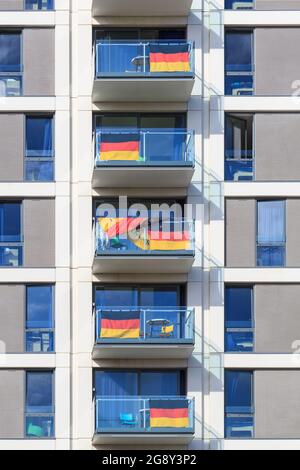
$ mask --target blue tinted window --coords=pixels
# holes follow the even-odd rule
[[[252,371],[240,371],[226,370],[225,373],[225,408],[226,412],[239,413],[252,412]]]
[[[231,327],[252,327],[252,287],[237,287],[225,287],[225,316],[226,326]]]
[[[146,288],[141,288],[140,299],[141,306],[162,307],[178,307],[180,304],[179,290],[175,287],[174,288],[170,287],[144,287]]]
[[[285,262],[285,201],[276,200],[274,201],[266,200],[268,201],[258,201],[257,206],[257,266],[284,266]]]
[[[137,396],[138,394],[138,376],[136,372],[118,371],[97,371],[95,375],[95,382],[96,396]]]
[[[53,156],[52,129],[53,117],[32,117],[26,116],[26,156],[33,157],[49,157]]]
[[[28,10],[52,10],[54,6],[54,0],[26,0],[25,3],[25,9]]]
[[[96,289],[96,306],[104,308],[117,307],[126,307],[130,308],[138,306],[138,292],[136,288],[124,287],[125,288],[119,287],[109,287],[104,289]]]
[[[26,413],[49,413],[53,412],[53,372],[27,372],[26,377]]]
[[[252,31],[240,31],[230,31],[226,32],[225,37],[225,57],[226,71],[252,71]]]
[[[21,242],[21,203],[17,202],[6,202],[4,203],[0,203],[0,242]]]
[[[253,9],[254,3],[253,1],[249,0],[225,0],[225,9],[237,9],[242,10],[240,9],[246,10],[244,9],[248,10]]]
[[[28,181],[52,181],[54,178],[54,165],[53,158],[54,154],[53,147],[53,117],[44,117],[26,116],[26,147],[25,170],[25,179]]]
[[[140,376],[140,396],[175,396],[180,395],[180,374],[178,371],[170,372],[171,371],[163,372],[150,372],[142,372]]]
[[[53,328],[53,286],[27,286],[27,297],[26,320],[26,328]]]
[[[0,72],[21,72],[21,33],[0,33]]]

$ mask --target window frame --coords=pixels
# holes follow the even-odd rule
[[[55,404],[55,369],[26,369],[24,376],[24,402],[23,433],[25,439],[36,440],[34,439],[45,440],[52,440],[56,438],[56,428],[55,424],[56,419]],[[38,412],[27,412],[27,378],[29,373],[48,373],[52,375],[51,393],[52,399],[52,407],[51,412],[44,413]],[[38,437],[28,436],[27,433],[26,420],[28,416],[37,417],[43,417],[43,416],[52,418],[53,422],[53,432],[52,436],[42,436]]]
[[[55,173],[55,113],[24,113],[23,118],[24,139],[23,144],[23,180],[27,182],[36,183],[56,182]],[[27,156],[27,118],[36,119],[51,119],[51,127],[52,149],[52,156],[46,157],[39,157]],[[31,180],[26,178],[26,170],[27,162],[51,162],[52,164],[53,179],[45,180]]]
[[[24,264],[24,215],[23,210],[24,212],[24,207],[23,200],[17,199],[16,200],[12,199],[0,199],[0,206],[1,208],[1,204],[19,204],[20,206],[20,241],[16,242],[1,242],[0,240],[0,250],[2,246],[3,247],[15,247],[19,249],[20,249],[19,258],[20,261],[17,266],[11,266],[1,265],[0,263],[0,268],[5,268],[14,269],[22,267]]]
[[[224,45],[224,96],[236,96],[251,95],[255,95],[255,33],[255,27],[240,27],[231,27],[225,28]],[[251,61],[252,59],[251,67],[251,71],[239,71],[227,70],[226,53],[226,35],[229,33],[236,33],[249,33],[251,36]],[[231,94],[226,93],[227,84],[227,80],[229,76],[244,77],[252,77],[252,91],[250,92],[243,93],[243,86],[240,87],[241,92],[236,94],[231,93]],[[244,88],[247,90],[247,87]]]
[[[20,37],[20,66],[18,71],[12,72],[5,72],[0,71],[0,81],[3,76],[3,79],[12,77],[13,78],[19,78],[20,84],[20,93],[17,95],[11,95],[14,96],[23,96],[23,78],[24,66],[23,39],[23,29],[17,28],[11,28],[1,27],[0,30],[0,35],[18,34]],[[9,97],[9,95],[5,94],[4,97]]]
[[[256,217],[255,228],[256,232],[255,240],[255,244],[256,268],[282,268],[286,267],[286,254],[287,232],[287,206],[286,208],[287,198],[260,198],[256,200]],[[269,243],[259,244],[258,239],[258,210],[259,202],[268,202],[266,201],[273,202],[278,201],[284,203],[283,213],[284,223],[284,242],[275,242]],[[258,265],[258,247],[283,247],[283,265]]]
[[[242,285],[244,284],[225,284],[224,291],[224,297],[225,301],[224,306],[224,349],[225,353],[236,354],[246,354],[255,351],[255,304],[254,300],[255,290],[255,286],[252,284]],[[227,311],[226,302],[226,288],[247,288],[251,290],[250,302],[251,302],[250,309],[251,307],[251,327],[233,326],[227,326],[226,311]],[[248,333],[248,332],[253,334],[252,339],[252,351],[242,351],[227,349],[227,333],[239,332],[244,333],[242,332]]]
[[[51,354],[55,353],[55,284],[51,283],[47,284],[39,284],[30,283],[26,284],[25,283],[24,304],[24,349],[26,353],[31,354]],[[37,328],[27,328],[27,323],[28,301],[28,287],[51,287],[51,299],[52,303],[51,308],[51,321],[52,325],[51,328],[45,328],[41,327]],[[49,351],[38,351],[36,352],[27,350],[27,331],[36,331],[43,331],[47,332],[52,333],[52,339],[53,349]]]

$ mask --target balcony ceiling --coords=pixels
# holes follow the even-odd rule
[[[192,4],[192,0],[114,0],[93,0],[92,12],[94,16],[169,16],[187,16],[190,10]]]
[[[168,79],[150,78],[103,78],[94,80],[93,95],[93,102],[176,102],[187,102],[190,98],[194,83],[193,77],[189,78],[172,78]]]
[[[138,167],[128,166],[126,167],[99,167],[94,170],[92,183],[94,188],[112,188],[129,187],[152,188],[187,188],[191,181],[195,169],[191,166],[171,167],[173,166],[161,167],[146,167],[142,166]]]
[[[94,360],[101,359],[119,359],[120,357],[128,359],[134,359],[138,358],[145,359],[159,358],[170,359],[187,359],[192,354],[194,347],[192,343],[172,344],[111,344],[99,343],[94,346],[92,355]]]
[[[122,255],[114,256],[106,255],[97,257],[94,259],[93,268],[93,274],[99,274],[138,273],[151,274],[160,273],[167,274],[171,273],[178,274],[187,274],[191,270],[194,260],[194,255],[186,255],[178,256],[174,255],[164,256],[153,256],[149,255],[145,256],[141,255],[133,256],[126,256]]]

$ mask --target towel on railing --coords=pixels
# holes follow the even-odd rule
[[[190,72],[189,45],[187,44],[176,44],[172,45],[154,44],[150,44],[150,72]]]
[[[153,428],[161,427],[174,428],[185,428],[189,427],[189,411],[188,400],[175,400],[150,400],[150,427]]]
[[[140,154],[139,150],[140,144],[140,134],[107,134],[102,134],[99,145],[99,155],[101,161],[138,161],[140,158]]]

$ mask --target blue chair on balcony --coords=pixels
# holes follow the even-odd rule
[[[122,425],[131,426],[136,426],[138,423],[133,414],[131,413],[120,413],[120,420]]]

